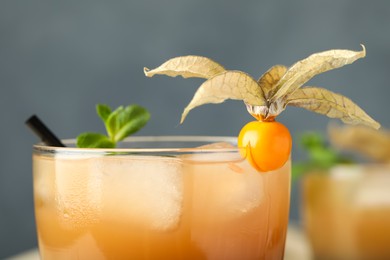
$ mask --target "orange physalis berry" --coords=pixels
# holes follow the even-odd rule
[[[265,172],[275,170],[283,166],[289,160],[292,144],[292,139],[289,131],[287,127],[280,123],[275,121],[252,121],[245,125],[241,130],[238,137],[238,147],[247,149],[242,153],[251,164],[253,166],[259,171]]]

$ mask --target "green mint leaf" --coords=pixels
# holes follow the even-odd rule
[[[111,140],[114,142],[117,142],[122,140],[128,136],[136,132],[144,126],[148,122],[150,115],[148,111],[144,108],[140,106],[136,105],[130,105],[125,108],[121,106],[111,113],[106,122],[106,127]]]
[[[81,148],[113,148],[117,145],[113,142],[105,135],[97,133],[86,132],[81,134],[77,137],[77,146]]]
[[[307,160],[303,162],[294,162],[292,169],[292,176],[293,180],[296,180],[303,175],[308,173],[312,171],[326,171],[335,165],[342,163],[352,163],[352,160],[348,158],[341,154],[327,143],[322,135],[318,133],[314,132],[308,132],[303,134],[300,138],[300,145],[307,154]]]
[[[308,132],[304,134],[303,134],[300,139],[301,139],[300,142],[304,149],[305,149],[309,150],[314,148],[315,147],[320,147],[322,148],[326,146],[324,138],[318,133],[314,132]]]
[[[337,152],[329,147],[314,147],[316,148],[309,149],[308,152],[309,159],[318,165],[319,167],[326,168],[333,165],[338,161],[338,157],[340,156]]]
[[[114,140],[117,142],[122,140],[141,129],[147,123],[150,118],[149,112],[144,108],[140,106],[136,105],[130,105],[125,108],[119,112],[116,118],[117,122],[117,132],[115,133]]]
[[[108,105],[102,104],[98,104],[96,107],[96,111],[99,116],[103,121],[104,123],[108,120],[107,119],[112,112],[110,107]]]
[[[293,164],[291,170],[292,178],[292,182],[296,181],[297,180],[308,171],[310,170],[310,165],[306,163],[300,163],[298,162]]]
[[[81,148],[114,148],[118,142],[141,129],[148,121],[150,117],[149,112],[143,107],[136,105],[130,105],[126,107],[121,106],[113,111],[111,109],[108,105],[98,104],[96,107],[97,114],[104,122],[108,136],[97,133],[84,133],[78,136],[77,141],[77,146]]]
[[[112,141],[115,142],[115,135],[117,132],[119,128],[118,119],[118,115],[124,110],[123,106],[120,106],[111,113],[107,119],[105,123],[106,129],[109,136]]]

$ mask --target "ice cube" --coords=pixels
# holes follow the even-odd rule
[[[126,222],[156,230],[164,231],[174,229],[178,224],[182,213],[183,189],[183,176],[181,168],[181,162],[175,158],[151,156],[150,157],[142,156],[107,156],[102,159],[96,160],[93,165],[96,173],[103,175],[104,187],[104,192],[102,204],[105,217],[109,219],[121,222]]]
[[[243,167],[239,168],[244,170],[243,174],[236,171],[232,171],[229,166],[230,171],[221,172],[218,174],[220,178],[219,182],[213,192],[215,197],[215,202],[218,206],[217,207],[227,211],[226,213],[231,215],[233,218],[249,212],[260,205],[263,199],[264,193],[264,185],[262,177],[259,173],[254,171],[250,167],[250,171],[246,171]]]
[[[54,186],[55,172],[55,164],[53,158],[46,158],[41,156],[33,155],[33,170],[34,174],[33,177],[34,189],[35,205],[36,207],[45,206],[54,206],[54,194],[55,194],[54,190],[55,184]]]
[[[235,218],[244,214],[259,206],[263,199],[263,195],[264,186],[262,176],[248,164],[237,154],[233,155],[229,153],[219,153],[211,156],[195,154],[191,156],[188,154],[185,160],[190,160],[191,163],[186,163],[186,171],[193,173],[194,197],[194,207],[199,208],[199,212],[202,207],[209,209],[207,214],[223,215],[227,219]]]
[[[213,143],[197,147],[197,152],[193,153],[185,154],[179,157],[187,163],[227,163],[231,170],[242,173],[243,169],[237,165],[243,160],[243,159],[238,150],[235,146],[229,143],[225,142],[216,142],[218,143]]]
[[[190,172],[193,176],[194,194],[194,206],[202,208],[206,202],[208,208],[216,209],[206,213],[224,215],[228,218],[234,218],[250,211],[260,205],[263,198],[263,181],[260,174],[253,169],[242,157],[236,146],[226,142],[217,142],[197,147],[199,152],[181,156],[185,163],[186,167],[186,172]]]
[[[330,169],[330,175],[331,175],[333,179],[340,181],[358,181],[363,177],[364,173],[364,172],[361,166],[351,164],[353,165],[339,165],[335,166]]]
[[[355,198],[355,203],[358,207],[371,208],[385,208],[390,209],[390,203],[390,168],[366,168],[366,171],[365,176],[364,181],[361,182]]]
[[[63,225],[70,228],[78,228],[86,226],[90,224],[98,222],[101,210],[102,184],[102,174],[93,170],[91,161],[96,159],[86,158],[77,156],[64,156],[55,160],[55,197],[57,210]]]

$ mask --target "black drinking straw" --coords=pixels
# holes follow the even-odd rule
[[[61,147],[65,147],[65,145],[49,130],[46,126],[36,115],[33,115],[28,119],[25,122],[29,128],[48,146]]]

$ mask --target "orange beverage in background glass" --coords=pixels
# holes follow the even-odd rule
[[[367,260],[376,259],[381,260],[390,259],[390,165],[384,164],[369,165],[361,164],[359,165],[335,166],[325,173],[317,173],[307,174],[303,180],[303,219],[308,238],[313,251],[314,259]]]
[[[72,148],[68,141],[66,148],[57,148],[40,145],[34,146],[33,159],[34,189],[35,208],[40,254],[43,259],[240,259],[283,259],[285,240],[288,220],[290,189],[290,161],[277,170],[263,174],[254,169],[240,154],[239,149],[235,147],[236,138],[212,137],[133,137],[123,143],[124,148],[112,149],[86,149]],[[209,145],[221,142],[225,144]]]

